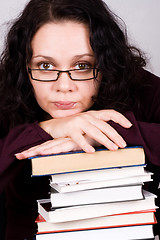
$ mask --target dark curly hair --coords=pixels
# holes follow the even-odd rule
[[[136,77],[138,70],[145,65],[145,61],[139,50],[128,45],[125,29],[123,31],[121,24],[118,23],[118,17],[113,14],[102,0],[31,0],[27,5],[22,13],[19,17],[13,24],[8,34],[5,49],[1,56],[0,73],[0,121],[1,135],[4,135],[13,127],[20,124],[32,122],[36,120],[40,121],[44,118],[44,113],[35,100],[31,84],[29,80],[26,65],[31,60],[32,54],[31,41],[34,35],[43,24],[54,21],[72,20],[88,24],[90,31],[90,43],[95,54],[96,62],[102,74],[102,80],[98,96],[93,107],[95,109],[112,108],[122,112],[129,109],[135,97],[136,89],[141,84]]]

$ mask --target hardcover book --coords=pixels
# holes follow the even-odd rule
[[[98,149],[93,153],[89,154],[82,151],[76,152],[71,152],[59,154],[55,154],[47,156],[37,156],[31,158],[32,168],[32,176],[47,175],[62,173],[72,172],[79,171],[101,169],[119,167],[137,165],[145,165],[145,158],[144,151],[142,147],[128,147],[123,149],[119,149],[115,151],[104,149]]]
[[[150,239],[154,239],[153,230],[153,229],[152,225],[138,225],[136,226],[119,227],[111,228],[96,229],[88,230],[75,231],[61,232],[55,233],[37,234],[36,236],[36,240],[83,240],[89,240],[87,239],[98,240],[96,239],[105,240],[107,239],[112,240],[126,240],[130,239],[134,240],[141,239],[145,240]]]
[[[104,203],[111,202],[116,202],[133,200],[137,200],[142,199],[144,198],[142,190],[142,184],[138,184],[136,185],[127,185],[119,186],[104,188],[93,189],[74,192],[60,193],[51,192],[51,196],[50,196],[52,207],[59,207],[72,206],[88,204]]]
[[[96,188],[110,187],[126,185],[133,184],[141,184],[145,182],[152,181],[151,177],[152,173],[146,172],[144,172],[143,175],[140,175],[128,177],[118,178],[107,180],[90,179],[77,181],[63,182],[57,183],[51,182],[50,185],[53,188],[57,191],[61,193],[79,191],[86,190]],[[97,169],[97,176],[99,175],[99,171]]]
[[[68,173],[63,173],[51,175],[51,182],[54,183],[63,183],[80,181],[87,180],[91,180],[91,179],[95,181],[100,180],[110,180],[124,178],[128,177],[137,176],[143,175],[145,171],[144,168],[145,166],[143,165],[139,165],[141,166],[129,166],[113,168],[105,169],[88,170],[72,172]]]
[[[85,219],[81,220],[64,222],[58,223],[52,223],[46,222],[40,215],[37,219],[38,229],[38,233],[54,232],[71,231],[85,230],[92,229],[118,227],[130,226],[134,225],[155,224],[156,222],[154,215],[155,210],[145,210],[147,211],[142,211],[129,213],[114,215],[95,218]]]
[[[156,195],[153,194],[147,191],[143,190],[144,198],[145,199],[140,200],[121,202],[104,203],[98,204],[91,204],[74,206],[68,207],[64,207],[52,208],[51,205],[50,199],[44,199],[38,200],[38,211],[39,213],[46,221],[51,222],[58,222],[71,221],[84,219],[89,218],[99,217],[109,215],[120,214],[132,212],[145,210],[152,209],[156,209],[155,201]]]

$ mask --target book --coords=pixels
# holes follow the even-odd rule
[[[97,188],[109,187],[133,184],[142,184],[145,182],[152,181],[151,177],[152,173],[146,172],[143,173],[145,174],[129,177],[121,178],[117,179],[117,178],[109,180],[97,180],[96,178],[96,181],[91,179],[89,180],[72,181],[68,182],[55,183],[51,182],[50,185],[53,188],[57,191],[61,193],[77,191],[86,190],[94,188],[94,189]],[[98,173],[97,174],[98,176]]]
[[[126,166],[139,165],[145,164],[145,160],[144,149],[141,147],[128,147],[123,149],[119,149],[115,151],[104,149],[98,149],[93,153],[86,153],[82,151],[76,152],[70,152],[66,153],[56,154],[45,156],[37,156],[31,158],[32,170],[32,176],[47,175],[69,172],[100,169],[118,167]]]
[[[87,190],[72,192],[61,193],[55,192],[51,192],[50,196],[52,207],[59,207],[72,206],[88,204],[105,203],[110,202],[114,202],[125,201],[142,199],[144,198],[142,190],[142,184],[139,184],[135,185],[127,185],[110,187],[100,188]]]
[[[146,166],[139,165],[141,166],[129,166],[113,168],[105,169],[88,170],[72,172],[68,173],[63,173],[51,175],[51,182],[54,183],[61,183],[75,181],[91,180],[108,180],[124,178],[134,176],[138,176],[143,175],[145,171],[144,168]]]
[[[139,200],[123,202],[103,203],[99,204],[74,206],[68,207],[56,208],[52,208],[51,205],[50,199],[42,199],[37,201],[38,203],[38,211],[39,213],[46,221],[51,222],[58,222],[71,221],[84,219],[89,218],[99,217],[109,215],[121,214],[126,213],[145,210],[150,209],[156,209],[155,201],[156,195],[153,194],[147,191],[143,190],[144,198],[143,200]]]
[[[151,224],[155,224],[156,222],[154,214],[155,210],[146,210],[148,211],[143,211],[128,213],[101,217],[95,218],[85,219],[81,220],[64,222],[58,223],[54,223],[46,222],[40,215],[36,220],[38,228],[38,233],[52,232],[73,231],[102,228],[119,227],[136,225]]]
[[[119,227],[113,228],[95,229],[89,230],[73,231],[63,232],[43,234],[37,234],[36,236],[36,240],[76,240],[86,240],[90,239],[95,240],[99,239],[104,240],[108,239],[111,240],[127,240],[131,239],[134,240],[141,239],[145,240],[150,239],[154,239],[153,230],[153,229],[152,225],[138,225],[136,226]]]

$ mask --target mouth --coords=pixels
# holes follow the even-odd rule
[[[57,108],[63,110],[69,110],[73,108],[76,104],[76,102],[64,101],[58,101],[60,102],[56,102],[54,103]]]

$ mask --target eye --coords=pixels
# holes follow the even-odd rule
[[[78,69],[83,70],[90,68],[91,68],[91,64],[87,63],[78,63],[75,67],[75,69],[80,70]]]
[[[40,69],[45,70],[53,70],[53,65],[49,63],[47,63],[43,62],[45,63],[40,63],[39,66]]]

